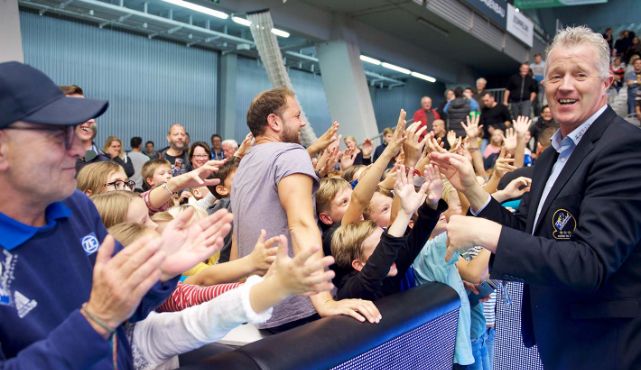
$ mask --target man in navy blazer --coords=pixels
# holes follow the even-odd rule
[[[486,193],[476,181],[471,164],[459,156],[452,154],[432,154],[432,159],[458,190],[464,192],[470,202],[470,212],[478,217],[463,216],[451,217],[447,227],[450,248],[461,250],[479,244],[494,253],[490,262],[492,278],[525,282],[522,316],[522,331],[526,346],[537,344],[545,369],[641,369],[641,130],[624,121],[607,104],[607,90],[613,81],[608,66],[608,45],[601,36],[584,27],[563,29],[555,38],[549,49],[544,83],[546,96],[554,118],[561,126],[552,139],[552,146],[545,151],[536,163],[531,190],[524,198],[518,211],[512,215]]]

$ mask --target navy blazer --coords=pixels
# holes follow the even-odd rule
[[[525,282],[522,316],[522,333],[526,345],[538,344],[541,359],[546,369],[641,369],[641,131],[619,117],[609,106],[586,132],[558,177],[546,199],[536,225],[534,219],[545,184],[558,155],[552,147],[543,152],[535,166],[531,191],[524,198],[518,211],[513,215],[494,200],[478,215],[503,224],[496,253],[491,260],[491,277],[499,279]]]

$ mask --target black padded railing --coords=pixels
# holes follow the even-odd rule
[[[410,369],[451,369],[460,301],[455,291],[443,284],[431,283],[380,300],[376,303],[383,317],[379,324],[360,323],[348,317],[340,316],[324,318],[279,334],[267,337],[229,352],[201,358],[198,363],[185,364],[184,369],[280,369]]]

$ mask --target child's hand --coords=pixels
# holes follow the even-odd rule
[[[280,240],[280,236],[273,237],[265,241],[266,230],[261,229],[261,232],[253,250],[250,255],[253,268],[255,273],[260,274],[264,274],[276,259],[277,251],[277,244]]]
[[[429,184],[428,182],[424,182],[417,193],[414,187],[414,169],[411,167],[406,175],[406,167],[401,165],[396,171],[397,175],[394,189],[396,195],[398,195],[401,201],[401,210],[408,215],[412,215],[425,200]]]
[[[307,248],[301,251],[293,258],[289,257],[287,251],[287,239],[281,234],[278,238],[277,256],[272,269],[269,275],[266,279],[274,279],[280,289],[288,295],[306,294],[310,295],[325,291],[329,291],[333,288],[332,279],[334,276],[334,272],[330,270],[326,271],[327,267],[334,263],[334,259],[330,256],[319,258],[317,254],[319,247],[313,247]]]
[[[428,195],[426,201],[431,208],[436,209],[438,203],[442,196],[443,190],[443,184],[438,167],[438,166],[433,164],[431,165],[425,165],[424,170],[425,183],[428,184]]]

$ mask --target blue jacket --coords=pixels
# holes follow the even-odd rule
[[[92,273],[97,250],[107,234],[106,230],[93,204],[83,193],[77,191],[64,201],[51,204],[46,211],[47,225],[37,228],[22,224],[0,213],[0,369],[60,369],[113,369],[112,348],[117,347],[118,369],[132,369],[131,349],[122,326],[116,332],[116,345],[98,335],[78,310],[89,299],[92,282]],[[165,300],[175,287],[176,280],[165,283],[156,284],[145,297],[129,321],[140,321],[153,309]],[[116,244],[117,251],[122,250],[121,246]]]

